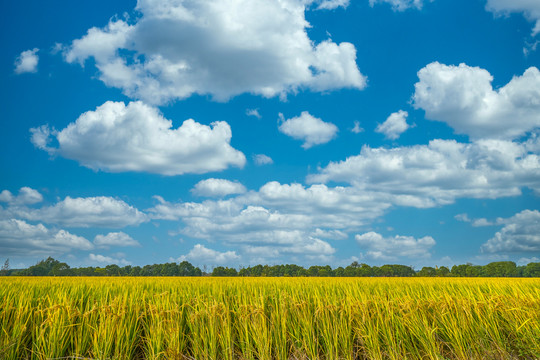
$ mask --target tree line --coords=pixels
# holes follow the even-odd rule
[[[214,276],[265,277],[415,277],[540,277],[540,262],[517,266],[515,262],[509,261],[492,262],[486,265],[475,265],[471,264],[455,265],[450,268],[445,266],[437,267],[424,267],[418,271],[414,270],[411,266],[399,265],[393,265],[371,266],[367,264],[355,262],[346,267],[339,267],[332,269],[329,265],[323,266],[312,266],[308,268],[293,264],[279,265],[259,265],[237,268],[218,266],[209,271],[204,271],[188,262],[156,264],[141,267],[128,265],[123,267],[114,264],[103,267],[86,267],[72,268],[66,263],[49,257],[25,269],[10,269],[8,258],[0,270],[0,275],[5,276]]]

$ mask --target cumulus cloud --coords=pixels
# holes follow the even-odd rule
[[[504,224],[504,227],[498,232],[481,247],[482,252],[487,253],[505,253],[528,252],[540,252],[540,212],[537,210],[525,210],[507,219],[497,219],[498,223]]]
[[[427,207],[452,203],[457,198],[495,198],[520,195],[522,187],[528,187],[536,191],[540,190],[540,157],[535,153],[530,153],[530,145],[500,140],[482,140],[468,144],[459,143],[453,140],[433,140],[427,145],[417,145],[408,147],[384,148],[372,148],[364,146],[359,155],[349,157],[343,161],[330,163],[316,174],[309,175],[307,179],[310,183],[345,182],[365,191],[380,192],[393,197],[392,202],[397,205]]]
[[[156,173],[170,176],[188,173],[204,173],[212,171],[220,171],[232,166],[242,167],[245,163],[245,155],[230,146],[231,130],[229,125],[222,121],[215,122],[208,126],[200,124],[191,119],[184,121],[180,127],[173,129],[171,121],[164,118],[157,109],[139,102],[131,102],[127,106],[122,102],[113,102],[109,101],[100,106],[94,111],[89,111],[81,115],[76,121],[60,131],[51,131],[47,126],[31,129],[33,145],[50,153],[74,160],[91,169],[113,172],[131,171]],[[48,145],[52,136],[58,143],[58,147],[52,147]]]
[[[203,245],[197,243],[191,251],[188,254],[180,256],[176,261],[178,262],[185,261],[189,261],[198,264],[217,264],[222,265],[237,261],[240,257],[235,251],[231,251],[221,252],[211,249],[207,248]]]
[[[11,216],[28,220],[58,224],[69,227],[90,227],[113,228],[122,228],[128,226],[135,226],[149,220],[145,214],[121,200],[110,197],[99,196],[101,197],[74,198],[68,197],[51,206],[47,206],[36,209],[24,207],[9,207],[4,211],[5,215],[2,217]]]
[[[368,232],[354,237],[364,252],[363,255],[367,256],[375,260],[381,260],[385,261],[396,260],[401,257],[412,258],[427,258],[431,256],[429,251],[436,243],[434,239],[430,236],[423,237],[418,239],[410,236],[406,236],[384,237],[380,234],[373,232]]]
[[[332,257],[335,250],[331,243],[359,231],[393,206],[433,207],[451,203],[458,198],[496,198],[519,195],[524,187],[540,190],[540,158],[533,151],[539,147],[534,137],[523,143],[500,140],[480,140],[466,145],[453,140],[434,140],[428,144],[390,149],[364,147],[360,154],[338,163],[332,163],[307,178],[314,185],[267,183],[256,191],[251,191],[226,199],[171,203],[160,197],[156,197],[158,203],[147,211],[150,217],[180,222],[178,233],[193,238],[217,241],[240,250],[239,256],[249,258],[248,252],[261,263],[277,257],[291,261],[301,261],[309,258],[324,262]],[[382,259],[392,253],[369,248],[364,254]],[[411,239],[399,239],[392,242],[409,244]],[[350,186],[329,186],[323,183],[334,182]],[[413,239],[429,248],[430,241]]]
[[[378,3],[387,3],[391,5],[393,10],[401,12],[411,8],[421,9],[423,5],[424,1],[425,0],[369,0],[369,3],[371,7]]]
[[[123,232],[111,232],[105,235],[98,234],[94,239],[94,245],[102,247],[119,246],[123,247],[132,246],[140,246],[140,243],[127,234]]]
[[[94,263],[114,264],[119,265],[129,265],[132,264],[128,261],[124,259],[119,258],[115,258],[98,254],[96,254],[90,253],[88,257],[89,260]]]
[[[226,230],[233,234],[232,238],[237,238],[237,234],[248,230],[271,230],[275,229],[313,231],[318,228],[327,230],[344,229],[359,227],[381,215],[390,205],[382,196],[367,193],[351,188],[340,187],[329,188],[325,185],[314,185],[307,188],[300,184],[281,184],[277,182],[269,182],[256,191],[251,191],[245,194],[225,200],[197,202],[188,202],[170,203],[160,197],[156,197],[159,203],[149,210],[150,216],[155,219],[177,220],[182,219],[188,226],[182,229],[185,233],[207,239],[214,237],[217,230],[223,235]]]
[[[170,203],[159,197],[155,198],[160,202],[153,208],[148,210],[152,218],[183,222],[178,232],[189,237],[223,242],[229,246],[240,246],[243,255],[248,248],[252,250],[261,248],[272,249],[261,262],[272,261],[271,253],[279,254],[280,258],[295,261],[292,257],[301,257],[315,261],[327,261],[336,250],[327,240],[340,240],[346,238],[349,231],[357,230],[382,214],[391,205],[381,196],[367,194],[352,188],[329,188],[324,185],[314,185],[307,188],[299,184],[281,184],[277,182],[270,182],[261,187],[258,191],[252,191],[226,200]]]
[[[211,197],[222,197],[233,194],[241,194],[246,192],[245,186],[238,182],[235,182],[224,179],[219,179],[211,178],[209,179],[203,180],[197,183],[193,189],[191,190],[193,194],[200,196]]]
[[[75,249],[82,250],[89,250],[93,248],[92,243],[82,237],[70,233],[64,230],[56,230],[50,229],[41,224],[34,225],[30,224],[25,221],[16,219],[0,220],[0,254],[17,256],[61,254]]]
[[[411,127],[407,124],[406,120],[408,116],[408,112],[401,110],[391,114],[384,123],[378,125],[375,131],[384,134],[387,139],[394,140],[398,139],[402,133]]]
[[[28,73],[36,73],[39,60],[39,56],[36,53],[40,50],[37,48],[33,48],[35,49],[23,51],[17,58],[15,62],[15,68],[14,72],[17,74]]]
[[[132,26],[123,20],[113,20],[104,28],[91,28],[83,38],[74,40],[64,53],[65,60],[70,63],[77,62],[83,64],[90,57],[94,58],[101,79],[105,84],[122,89],[127,96],[143,100],[148,103],[161,104],[176,99],[183,99],[195,94],[210,94],[217,100],[225,100],[241,93],[252,93],[267,97],[282,96],[303,89],[325,91],[343,88],[364,89],[366,80],[357,67],[355,46],[346,42],[338,44],[328,40],[315,44],[308,36],[306,30],[310,25],[305,18],[306,7],[313,1],[284,0],[280,1],[252,0],[240,0],[232,2],[213,1],[139,0],[136,9],[140,16]],[[347,1],[326,0],[318,3],[320,8],[333,8],[346,5]]]
[[[257,154],[253,155],[253,160],[255,164],[259,166],[264,165],[273,164],[273,160],[268,156],[264,154]]]
[[[493,77],[487,70],[462,64],[458,66],[446,65],[434,62],[421,69],[418,73],[419,81],[415,85],[415,91],[413,98],[415,108],[425,110],[427,119],[445,122],[461,134],[466,134],[475,139],[484,138],[514,139],[540,127],[540,71],[535,67],[528,68],[522,76],[516,76],[506,85],[498,89],[493,89],[492,84]]]
[[[308,149],[314,146],[326,143],[335,138],[338,131],[338,129],[334,124],[325,122],[318,118],[314,117],[306,111],[303,111],[300,116],[285,120],[282,114],[280,114],[280,120],[279,131],[296,139],[304,141],[302,146],[304,149]]]
[[[533,36],[537,35],[540,31],[540,4],[538,1],[530,0],[488,0],[486,5],[486,9],[497,14],[519,13],[523,13],[526,18],[530,21],[536,22],[532,32]]]
[[[13,195],[9,190],[3,190],[0,194],[0,202],[5,202],[11,205],[26,205],[35,204],[43,201],[43,197],[37,190],[27,187],[21,187],[17,196]]]

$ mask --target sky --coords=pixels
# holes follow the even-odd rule
[[[186,260],[199,267],[288,264],[345,266],[355,261],[372,265],[401,264],[416,268],[510,260],[522,265],[540,259],[540,1],[512,0],[98,0],[90,2],[21,0],[1,2],[0,39],[4,54],[0,59],[0,261],[9,258],[12,268],[27,267],[50,255],[73,266],[142,265]]]

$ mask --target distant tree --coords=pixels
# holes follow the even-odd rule
[[[526,265],[523,271],[523,276],[528,277],[540,277],[540,263],[538,262],[534,263],[530,263]]]
[[[373,268],[368,265],[369,264],[362,263],[358,269],[357,270],[357,274],[356,276],[366,277],[375,276],[373,269]]]
[[[413,276],[416,274],[412,267],[403,265],[384,265],[380,267],[380,276],[391,277],[406,277]]]
[[[10,267],[9,263],[9,259],[8,257],[4,263],[4,264],[0,270],[0,276],[7,276],[9,273]]]
[[[73,273],[67,263],[59,262],[57,262],[52,268],[49,273],[48,275],[53,276],[68,276],[73,275]]]
[[[333,276],[337,277],[341,277],[345,276],[344,273],[345,273],[345,269],[343,267],[339,267],[334,270],[333,271]]]
[[[112,265],[107,265],[105,268],[107,277],[108,276],[120,276],[120,268],[119,266],[115,264],[110,264]]]
[[[253,267],[249,267],[251,275],[249,276],[262,276],[263,274],[264,267],[261,265],[257,265]]]
[[[178,266],[178,275],[181,276],[200,276],[202,275],[202,271],[197,267],[193,266],[192,264],[187,261],[182,261]]]
[[[102,268],[98,267],[94,269],[94,272],[95,276],[107,276],[108,274],[107,270],[106,268]]]
[[[56,265],[61,263],[57,260],[53,259],[52,257],[48,257],[48,258],[39,262],[35,265],[31,266],[23,271],[22,270],[21,275],[32,276],[45,276],[52,275],[51,271]]]
[[[511,261],[502,261],[500,262],[493,262],[488,264],[483,267],[483,276],[494,277],[512,277],[517,276],[517,268],[515,263]]]
[[[440,266],[442,267],[436,268],[437,275],[435,276],[444,277],[449,276],[450,272],[449,268],[445,266]]]
[[[423,267],[417,274],[417,276],[424,277],[433,277],[437,276],[437,269],[436,269],[432,267]]]
[[[236,269],[234,268],[222,267],[224,266],[217,266],[219,267],[215,267],[212,272],[212,276],[222,277],[225,276],[237,276],[238,274]]]
[[[451,270],[451,274],[452,276],[463,277],[476,277],[483,276],[483,267],[481,266],[476,266],[469,263],[461,265],[454,265]]]
[[[9,258],[0,269],[0,275],[43,276],[193,276],[209,275],[214,276],[259,276],[286,277],[293,276],[298,277],[315,276],[324,277],[328,276],[369,277],[385,276],[391,277],[426,276],[452,276],[475,277],[484,276],[497,277],[540,277],[540,263],[532,263],[522,266],[518,266],[512,261],[493,262],[483,266],[474,265],[469,263],[462,265],[454,265],[450,271],[446,266],[438,267],[423,267],[417,274],[411,266],[397,265],[385,265],[371,267],[367,264],[355,262],[345,268],[339,267],[333,270],[329,265],[323,266],[312,266],[307,269],[301,266],[292,264],[278,265],[257,265],[238,269],[220,266],[216,267],[209,273],[205,272],[186,261],[179,263],[169,263],[140,266],[130,266],[120,267],[114,264],[102,268],[90,267],[70,268],[68,264],[55,260],[51,256],[26,269],[9,270]]]
[[[308,273],[308,276],[312,277],[316,277],[319,276],[320,266],[312,266],[307,269]]]
[[[139,266],[133,266],[130,271],[129,276],[140,276],[141,272],[141,267]]]

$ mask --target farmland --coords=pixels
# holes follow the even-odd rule
[[[0,277],[0,359],[47,359],[70,358],[117,359],[428,359],[540,359],[540,279],[430,278],[188,278],[47,278]]]

